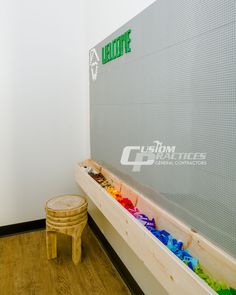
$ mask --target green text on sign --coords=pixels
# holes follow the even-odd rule
[[[118,37],[108,44],[102,48],[102,63],[104,64],[114,59],[118,58],[124,54],[124,53],[128,53],[131,52],[130,43],[131,41],[130,36],[131,30],[128,30],[128,31]]]

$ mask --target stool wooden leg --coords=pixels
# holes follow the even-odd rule
[[[81,260],[81,234],[82,233],[79,232],[75,233],[72,237],[72,259],[75,265],[79,263]]]
[[[46,238],[47,254],[47,258],[49,259],[53,259],[57,257],[57,237],[56,232],[48,231],[46,231]]]

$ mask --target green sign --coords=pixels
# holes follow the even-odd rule
[[[117,58],[121,57],[124,53],[128,53],[131,52],[130,44],[131,40],[130,37],[131,30],[128,30],[128,31],[116,38],[111,42],[102,48],[102,63],[104,64]]]

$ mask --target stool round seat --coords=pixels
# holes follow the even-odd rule
[[[74,195],[63,195],[61,196],[57,196],[52,198],[46,202],[46,214],[55,217],[66,217],[73,216],[79,214],[83,212],[87,212],[87,203],[86,199],[80,196]]]
[[[47,255],[48,259],[52,259],[57,257],[57,237],[56,235],[58,232],[72,236],[72,261],[76,264],[80,261],[81,257],[81,235],[84,228],[87,222],[87,203],[86,199],[80,196],[76,195],[63,195],[61,196],[54,197],[46,202],[45,210],[46,212],[46,235]]]

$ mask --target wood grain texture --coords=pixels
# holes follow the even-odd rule
[[[83,230],[86,225],[87,221],[87,202],[85,198],[75,195],[61,195],[53,198],[47,201],[45,209],[46,213],[46,237],[47,255],[48,259],[52,259],[57,257],[57,233],[62,233],[68,235],[72,237],[72,259],[74,264],[78,264],[81,260],[81,237]]]
[[[108,220],[142,261],[166,290],[169,294],[190,295],[205,295],[216,294],[216,292],[212,289],[199,277],[192,271],[165,246],[157,239],[126,210],[86,173],[82,167],[84,164],[82,163],[77,165],[76,174],[76,181]],[[231,287],[236,288],[236,260],[186,225],[133,188],[121,182],[121,189],[127,195],[132,191],[132,196],[136,198],[136,204],[139,209],[150,217],[156,217],[158,228],[168,230],[172,235],[184,242],[184,246],[189,248],[191,253],[200,258],[200,262],[206,272],[216,279],[222,281]],[[85,162],[95,169],[99,166],[101,171],[105,169],[91,160]],[[115,176],[114,183],[119,183],[119,179]],[[114,178],[111,172],[109,178]],[[106,176],[110,173],[106,170]]]
[[[74,195],[63,195],[61,196],[57,196],[47,201],[45,209],[47,215],[49,215],[53,217],[69,217],[77,215],[87,210],[87,202],[85,198],[80,196]]]
[[[46,240],[47,254],[47,258],[49,259],[53,259],[57,257],[57,233],[55,232],[50,231],[46,231]]]
[[[46,250],[45,231],[39,231],[12,236],[6,237],[0,239],[0,295],[85,295],[102,295],[107,294],[122,295],[130,294],[120,277],[103,251],[90,229],[86,226],[82,237],[83,245],[83,258],[81,263],[75,266],[71,259],[71,237],[60,234],[58,236],[58,259],[47,261]]]

